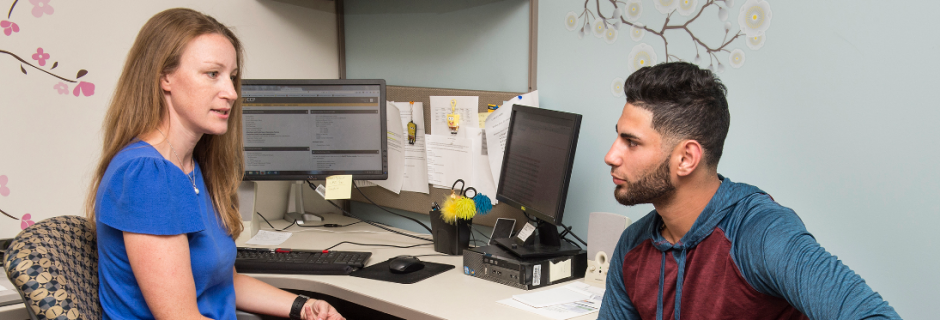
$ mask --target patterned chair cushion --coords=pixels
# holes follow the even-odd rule
[[[40,319],[54,319],[58,320],[73,319],[100,319],[101,315],[98,293],[97,250],[95,231],[87,219],[77,216],[58,216],[38,222],[19,233],[5,253],[4,264],[7,276],[16,287],[33,315]]]

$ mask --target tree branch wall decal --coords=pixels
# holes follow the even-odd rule
[[[731,44],[742,39],[750,50],[760,50],[766,39],[766,32],[771,23],[772,13],[769,3],[765,0],[746,0],[740,9],[737,16],[738,28],[734,29],[728,12],[734,7],[734,0],[707,0],[699,7],[699,0],[653,0],[655,10],[653,14],[658,13],[666,16],[662,25],[652,26],[644,24],[640,20],[645,15],[649,15],[641,0],[606,0],[613,5],[613,10],[603,11],[600,0],[585,0],[580,12],[570,11],[565,18],[565,26],[570,31],[577,31],[578,37],[582,39],[587,32],[598,38],[602,38],[608,43],[614,43],[618,38],[618,33],[626,30],[623,26],[629,27],[630,39],[639,43],[632,48],[628,55],[627,63],[630,74],[642,67],[656,64],[660,57],[652,45],[641,41],[648,35],[662,39],[662,56],[666,62],[675,61],[689,61],[702,66],[703,54],[708,60],[708,69],[718,73],[724,72],[726,64],[736,69],[744,66],[746,55],[743,50],[728,48]],[[718,8],[717,18],[723,22],[723,39],[716,43],[708,43],[695,32],[704,32],[699,29],[694,30],[689,26],[694,22],[704,19],[703,12],[710,7]],[[670,40],[682,34],[687,35],[695,49],[695,57],[682,57],[670,52]],[[611,85],[611,92],[616,96],[622,96],[623,79],[617,77]]]
[[[25,75],[29,74],[28,70],[36,70],[58,79],[64,82],[57,82],[52,88],[59,94],[67,94],[69,86],[65,82],[76,83],[72,94],[77,97],[82,95],[87,97],[93,95],[95,91],[95,86],[92,82],[80,81],[78,79],[86,75],[88,71],[84,69],[77,70],[75,78],[66,78],[51,71],[59,66],[59,62],[55,61],[48,70],[43,68],[46,64],[46,60],[50,60],[52,55],[39,47],[36,52],[30,56],[33,60],[37,61],[38,66],[31,63],[14,53],[6,50],[0,49],[0,54],[4,54],[20,62],[20,71]],[[19,0],[14,0],[8,12],[7,19],[0,21],[0,28],[2,28],[5,36],[12,36],[21,31],[20,26],[11,20],[15,8]],[[31,13],[34,17],[39,18],[45,15],[52,15],[54,12],[54,8],[48,4],[50,0],[28,0],[33,6]],[[27,70],[26,66],[31,67]]]

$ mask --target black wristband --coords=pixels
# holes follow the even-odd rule
[[[294,320],[302,320],[301,315],[302,310],[304,305],[310,298],[306,296],[302,295],[298,295],[293,302],[289,315],[289,319]]]

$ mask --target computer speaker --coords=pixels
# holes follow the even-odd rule
[[[257,188],[257,183],[253,181],[243,181],[239,186],[238,190],[239,202],[239,209],[242,219],[244,225],[244,230],[243,235],[245,235],[249,238],[254,236],[257,232],[259,228],[259,223],[255,213],[256,212]]]
[[[585,275],[585,282],[597,286],[604,287],[609,266],[609,260],[623,232],[632,221],[627,217],[611,213],[599,212],[591,212],[589,218],[588,243],[587,248],[588,258],[593,260],[588,260],[588,266]]]

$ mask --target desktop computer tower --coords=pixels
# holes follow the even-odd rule
[[[495,245],[481,246],[463,250],[464,272],[467,275],[522,289],[528,290],[584,277],[587,264],[587,253],[583,250],[577,253],[552,257],[522,258],[516,256]]]

